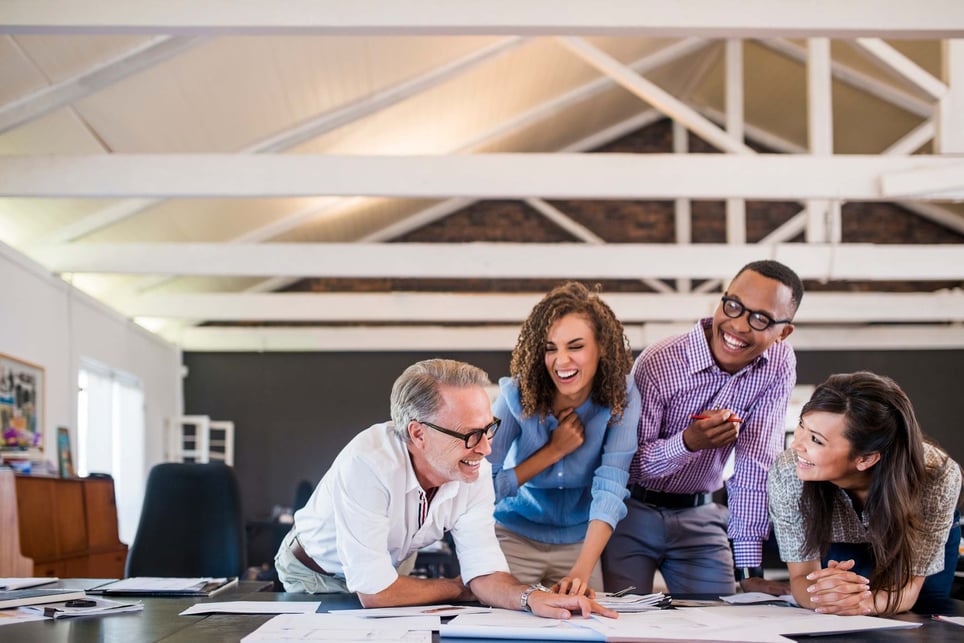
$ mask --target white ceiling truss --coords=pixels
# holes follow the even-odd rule
[[[850,201],[899,203],[925,224],[964,236],[964,5],[951,0],[888,3],[883,11],[878,0],[694,0],[684,3],[656,0],[572,2],[561,12],[557,2],[442,3],[427,1],[356,0],[333,11],[328,3],[200,0],[165,2],[7,0],[0,5],[0,165],[0,240],[129,316],[142,319],[187,350],[508,350],[539,292],[273,292],[301,279],[558,280],[638,280],[642,292],[605,292],[636,349],[711,312],[727,279],[748,260],[775,257],[812,282],[879,282],[879,291],[808,293],[799,313],[794,345],[810,348],[964,348],[964,244],[897,239],[885,244],[845,243],[842,205]],[[576,242],[393,242],[484,201],[518,200]],[[558,201],[673,201],[675,243],[614,243]],[[672,153],[591,153],[665,117],[672,120]],[[799,212],[751,243],[747,201],[800,202]],[[696,242],[698,201],[725,201],[724,239],[717,243]],[[956,282],[956,287],[911,293],[892,283]],[[688,132],[723,153],[690,152]]]

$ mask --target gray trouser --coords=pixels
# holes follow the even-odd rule
[[[606,589],[611,592],[633,584],[639,593],[651,593],[656,568],[662,573],[670,593],[727,595],[733,593],[736,587],[733,574],[733,556],[727,536],[728,510],[724,507],[714,503],[687,509],[669,509],[657,507],[629,498],[626,502],[628,511],[627,516],[619,522],[603,554],[603,566]]]
[[[318,573],[308,568],[298,560],[291,551],[291,547],[295,540],[295,534],[293,528],[284,538],[275,557],[275,567],[286,592],[328,593],[347,593],[348,591],[345,579]]]

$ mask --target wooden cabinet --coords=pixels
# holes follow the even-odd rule
[[[123,578],[128,547],[119,541],[117,515],[113,483],[109,478],[63,479],[47,477],[17,475],[16,485],[21,552],[34,560],[34,575],[70,578]]]

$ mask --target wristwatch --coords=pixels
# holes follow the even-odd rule
[[[534,591],[549,592],[548,588],[538,584],[534,584],[528,586],[522,593],[520,597],[520,609],[523,611],[532,611],[529,605],[529,597]]]
[[[757,566],[755,567],[738,567],[734,569],[734,577],[737,582],[741,582],[746,579],[751,577],[764,578],[764,570],[762,566]]]

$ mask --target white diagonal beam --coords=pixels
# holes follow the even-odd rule
[[[964,235],[964,216],[933,203],[920,202],[916,201],[898,201],[898,205],[910,211],[927,220]]]
[[[439,2],[432,0],[356,0],[336,7],[311,0],[288,0],[280,4],[253,0],[167,0],[163,2],[130,2],[123,0],[87,0],[83,2],[64,2],[56,0],[4,0],[0,14],[0,32],[46,34],[149,33],[385,35],[491,34],[547,35],[568,34],[614,34],[662,37],[701,35],[710,37],[821,36],[840,38],[870,36],[910,38],[944,38],[960,33],[964,24],[964,9],[957,0],[918,0],[912,3],[892,2],[882,9],[879,0],[811,0],[804,2],[761,0],[690,0],[681,3],[662,0],[604,0],[570,3],[562,12],[556,0],[489,0],[485,2]]]
[[[578,223],[547,202],[541,199],[530,198],[525,200],[526,203],[550,221],[570,234],[583,242],[595,245],[604,245],[606,242],[600,237],[584,226]]]
[[[499,294],[477,293],[434,293],[393,292],[385,293],[206,293],[147,295],[114,303],[127,316],[219,321],[251,321],[345,323],[522,323],[543,295],[536,293]],[[797,323],[889,323],[964,322],[964,291],[943,291],[930,293],[808,293],[795,319]],[[623,323],[688,321],[711,315],[719,300],[719,294],[604,293],[602,297]]]
[[[208,40],[200,37],[158,36],[147,40],[117,56],[79,74],[50,85],[10,102],[0,106],[0,134],[34,120],[57,109],[80,100],[130,76],[174,57]]]
[[[613,79],[632,93],[675,120],[679,121],[717,148],[729,152],[743,154],[752,154],[753,150],[740,141],[736,140],[676,97],[636,73],[631,69],[614,58],[581,38],[569,37],[561,37],[556,40],[589,64]]]
[[[607,76],[601,76],[557,97],[548,100],[525,112],[510,119],[501,125],[467,141],[460,147],[460,151],[473,151],[501,137],[507,136],[560,113],[578,103],[592,99],[615,86],[616,82]],[[698,38],[686,38],[642,57],[628,66],[639,74],[643,74],[710,46],[712,42]]]
[[[0,197],[77,197],[81,198],[164,197],[206,198],[312,196],[465,197],[478,198],[669,199],[684,197],[699,199],[743,198],[769,200],[817,199],[866,200],[890,200],[895,194],[881,190],[880,176],[913,171],[941,174],[959,169],[960,159],[949,156],[888,157],[859,155],[815,156],[810,155],[630,154],[491,154],[447,156],[277,155],[154,155],[0,156]],[[954,191],[919,195],[924,199],[954,199]]]
[[[308,243],[242,244],[193,243],[189,244],[61,244],[27,247],[25,251],[50,270],[58,273],[73,272],[231,276],[382,277],[388,273],[401,278],[581,278],[594,279],[691,278],[706,279],[732,275],[747,262],[768,256],[793,267],[803,279],[943,280],[964,278],[964,244],[782,244],[774,246],[713,244],[678,246],[667,244],[611,244],[603,245],[545,243],[479,243],[312,244]],[[564,254],[566,262],[557,261]]]
[[[416,77],[381,90],[376,93],[310,119],[304,123],[243,149],[240,153],[267,153],[287,150],[401,102],[450,80],[483,63],[514,50],[526,43],[527,39],[516,37],[509,37],[481,48],[451,62],[444,64]]]
[[[935,101],[939,100],[947,94],[948,86],[920,66],[890,45],[879,38],[858,38],[851,42],[860,51],[869,54],[869,58],[928,96],[930,100]]]
[[[935,137],[936,129],[933,117],[925,121],[893,143],[887,148],[880,153],[883,155],[911,155]]]
[[[831,68],[834,79],[844,83],[918,116],[929,119],[934,113],[933,105],[915,95],[897,88],[870,75],[850,67],[838,61],[832,61]],[[807,62],[807,48],[783,39],[765,39],[759,41],[760,44],[786,57],[801,63]]]
[[[575,221],[555,207],[541,199],[525,199],[526,203],[550,221],[583,242],[595,245],[605,245],[605,241],[589,229]],[[668,293],[673,292],[669,286],[660,280],[652,279],[643,279],[644,283],[657,292]]]

